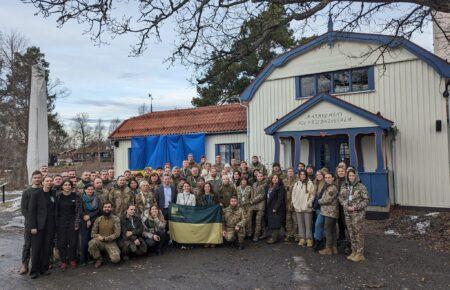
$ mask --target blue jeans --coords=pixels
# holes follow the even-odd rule
[[[320,210],[316,210],[316,219],[314,227],[314,239],[317,240],[322,240],[324,236],[324,216],[320,214]]]

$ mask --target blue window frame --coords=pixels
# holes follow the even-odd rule
[[[215,152],[216,156],[221,154],[222,160],[226,163],[230,163],[231,159],[235,159],[239,162],[245,159],[244,154],[244,143],[230,143],[228,144],[216,144],[215,147]]]
[[[328,72],[324,72],[310,75],[297,76],[295,80],[296,88],[296,99],[309,97],[323,93],[336,94],[340,93],[366,91],[375,89],[374,82],[374,66],[364,67]]]

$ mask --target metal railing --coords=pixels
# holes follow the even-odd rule
[[[2,193],[2,203],[5,203],[5,188],[8,183],[7,182],[1,185],[0,186]]]

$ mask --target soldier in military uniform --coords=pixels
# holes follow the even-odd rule
[[[96,219],[93,226],[91,234],[92,238],[88,244],[88,251],[96,261],[95,264],[95,268],[99,268],[102,263],[102,258],[101,251],[106,251],[112,263],[118,263],[120,260],[120,250],[116,242],[120,235],[121,231],[120,219],[116,216],[112,214],[112,205],[109,201],[103,205],[103,215]]]
[[[251,171],[255,170],[255,169],[262,173],[263,173],[264,176],[267,176],[267,170],[265,166],[261,163],[260,162],[258,156],[254,155],[252,158],[252,161],[250,167]]]
[[[361,262],[365,260],[364,253],[364,236],[363,229],[365,218],[365,212],[369,202],[368,190],[360,181],[354,169],[348,169],[347,171],[346,182],[342,185],[339,197],[339,201],[344,210],[345,217],[347,228],[351,243],[351,247],[352,253],[346,258],[355,262]]]
[[[106,203],[109,199],[109,191],[105,188],[103,186],[103,182],[101,178],[96,178],[93,183],[94,187],[94,191],[96,196],[98,197],[102,204]]]
[[[246,177],[242,177],[240,185],[236,188],[237,192],[238,202],[239,206],[243,208],[246,221],[246,232],[247,236],[251,237],[250,232],[251,234],[251,229],[248,227],[250,223],[248,222],[250,211],[250,200],[253,188],[248,184],[248,180]]]
[[[253,185],[253,189],[251,193],[250,200],[250,213],[248,219],[249,225],[248,227],[252,232],[253,228],[252,223],[254,214],[255,216],[255,228],[253,234],[253,241],[256,242],[259,240],[261,234],[261,230],[265,228],[263,222],[265,206],[265,190],[266,182],[265,177],[262,172],[257,172],[257,181]]]
[[[237,196],[232,196],[230,199],[230,205],[224,209],[223,216],[223,236],[227,242],[234,242],[238,241],[238,246],[239,250],[244,249],[243,244],[245,236],[245,220],[244,209],[238,206]]]
[[[272,180],[273,175],[277,175],[279,179],[280,180],[284,180],[286,177],[285,173],[283,173],[282,169],[281,171],[281,167],[279,163],[278,162],[274,162],[272,166],[272,171],[268,179],[268,180]]]
[[[187,178],[191,175],[191,171],[189,165],[189,161],[187,160],[183,160],[182,165],[182,167],[180,171],[182,177]]]
[[[136,206],[132,204],[129,204],[125,215],[121,219],[121,230],[122,234],[119,243],[122,253],[123,260],[128,260],[130,255],[132,254],[137,256],[141,256],[147,252],[147,246],[142,235],[144,230],[143,224],[141,218],[135,214]]]
[[[222,171],[224,168],[224,163],[223,165],[221,155],[217,155],[215,159],[215,164],[211,166],[216,169],[216,172],[220,175]]]
[[[222,178],[222,184],[219,189],[218,191],[218,195],[219,201],[222,207],[223,208],[227,208],[229,205],[230,200],[231,196],[235,196],[237,194],[236,189],[232,183],[231,183],[229,178],[228,175],[223,175]]]
[[[200,176],[199,172],[199,168],[197,166],[193,166],[191,170],[191,175],[186,178],[186,181],[190,184],[191,188],[196,188],[197,186],[197,182]]]
[[[80,195],[81,196],[84,191],[85,185],[89,183],[91,183],[90,176],[90,172],[88,171],[84,171],[81,176],[81,180],[77,182],[76,187],[76,189]]]
[[[109,199],[113,206],[113,212],[116,216],[121,217],[125,212],[128,204],[135,204],[135,197],[130,191],[129,187],[126,186],[126,181],[124,176],[119,176],[116,183],[111,191],[109,195]]]
[[[107,190],[110,191],[113,185],[113,180],[112,182],[109,178],[108,171],[106,170],[102,170],[100,174],[100,177],[102,181],[102,187]],[[94,181],[95,183],[95,180]]]
[[[287,177],[282,181],[285,187],[286,195],[285,199],[286,201],[286,230],[285,241],[287,242],[293,240],[298,241],[297,231],[298,231],[297,221],[296,217],[296,213],[292,203],[292,190],[297,180],[293,168],[289,168],[287,171]]]

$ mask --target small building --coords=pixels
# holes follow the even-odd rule
[[[369,190],[372,206],[380,210],[389,210],[389,205],[450,208],[450,140],[448,91],[450,84],[450,63],[408,40],[384,35],[329,31],[306,44],[295,48],[271,61],[241,95],[241,104],[152,113],[127,120],[110,136],[117,144],[115,152],[116,168],[119,172],[127,167],[128,153],[131,137],[139,135],[170,134],[175,131],[162,129],[158,131],[158,126],[165,127],[166,123],[158,120],[159,116],[185,114],[191,117],[177,117],[179,130],[185,126],[189,127],[191,132],[206,132],[205,150],[208,160],[213,161],[214,153],[232,152],[237,144],[244,159],[257,154],[264,163],[280,162],[283,168],[296,167],[298,162],[312,164],[317,168],[327,167],[333,171],[339,161],[344,161],[358,169],[362,180]],[[237,131],[228,129],[208,133],[208,121],[198,122],[194,112],[220,112],[229,108],[239,111],[243,122]],[[223,122],[219,127],[227,128],[229,122],[235,122],[234,118]]]
[[[94,144],[96,143],[91,144],[85,148],[71,149],[62,152],[57,155],[57,164],[68,164],[80,162],[111,162],[113,157],[113,151],[112,146],[107,143],[109,142],[104,142],[100,144]]]

